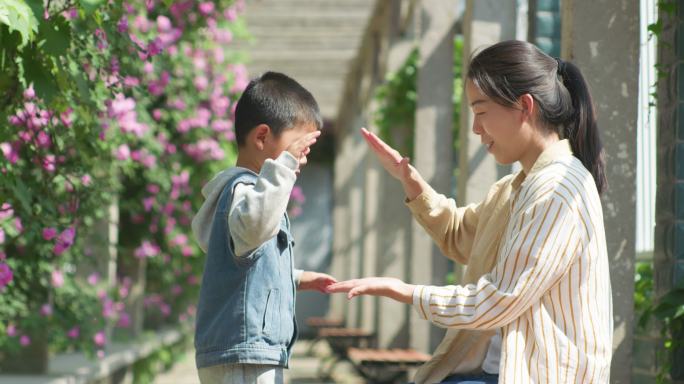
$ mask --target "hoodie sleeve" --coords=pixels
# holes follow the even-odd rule
[[[255,184],[238,184],[234,189],[232,202],[228,215],[228,221],[235,254],[239,257],[247,256],[255,249],[278,233],[281,221],[286,209],[296,178],[295,172],[298,167],[298,160],[285,150],[276,160],[267,159],[263,166]]]

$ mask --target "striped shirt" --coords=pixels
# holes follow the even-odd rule
[[[460,286],[417,286],[414,292],[413,304],[419,315],[441,327],[484,330],[501,328],[503,339],[499,383],[607,383],[609,379],[613,328],[610,278],[601,204],[592,176],[572,154],[568,141],[562,140],[543,153],[527,175],[518,175],[522,182],[510,197],[510,215],[498,249],[496,262],[492,270],[474,283]]]

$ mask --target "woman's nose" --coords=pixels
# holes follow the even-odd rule
[[[476,118],[473,120],[472,129],[473,133],[480,135],[482,134],[483,130]]]

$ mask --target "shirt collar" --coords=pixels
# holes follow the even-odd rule
[[[570,143],[567,139],[563,139],[546,148],[539,156],[530,170],[529,175],[531,175],[539,171],[561,157],[573,154]],[[518,189],[527,176],[523,170],[520,170],[513,180],[512,185],[513,189]]]

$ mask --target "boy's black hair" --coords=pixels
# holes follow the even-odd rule
[[[299,124],[313,123],[320,130],[323,124],[318,105],[311,93],[293,79],[281,73],[269,71],[250,81],[237,103],[235,114],[235,132],[238,146],[243,146],[250,131],[262,123],[268,125],[275,136],[279,136],[283,130],[290,129]]]

